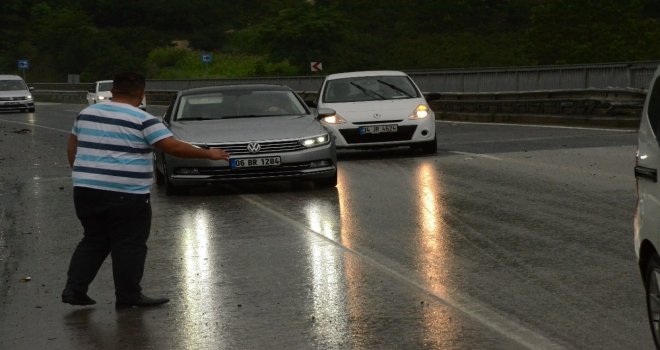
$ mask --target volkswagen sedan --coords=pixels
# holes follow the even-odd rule
[[[204,148],[222,148],[230,154],[230,161],[217,161],[179,158],[159,151],[154,152],[156,183],[165,187],[168,194],[176,193],[190,186],[212,183],[224,183],[242,181],[291,180],[312,181],[318,187],[334,187],[337,183],[337,162],[334,139],[318,119],[335,114],[335,110],[323,109],[312,112],[297,94],[288,87],[276,85],[234,85],[197,88],[180,91],[162,119],[176,138]]]

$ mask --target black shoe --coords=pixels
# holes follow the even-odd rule
[[[117,309],[127,308],[148,307],[152,307],[161,305],[169,302],[169,298],[151,298],[141,294],[139,298],[131,301],[117,301],[115,305]]]
[[[62,302],[67,303],[73,305],[91,305],[96,304],[96,301],[90,298],[87,294],[73,291],[65,289],[62,294]]]

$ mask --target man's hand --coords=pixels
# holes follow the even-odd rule
[[[221,149],[215,149],[201,148],[178,140],[173,137],[168,137],[155,143],[155,147],[160,149],[167,153],[178,157],[185,158],[220,160],[229,160],[229,154],[225,151]]]
[[[229,160],[229,154],[225,151],[221,149],[208,149],[209,159],[214,160]]]

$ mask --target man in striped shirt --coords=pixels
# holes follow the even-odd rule
[[[112,91],[113,101],[93,105],[82,110],[75,121],[67,146],[68,162],[73,169],[72,173],[75,211],[84,229],[83,238],[75,249],[69,266],[67,282],[62,295],[62,302],[74,305],[91,305],[97,303],[87,295],[88,288],[106,257],[111,254],[117,308],[130,307],[157,306],[168,302],[168,298],[152,298],[144,295],[140,284],[143,273],[151,222],[150,189],[153,179],[152,148],[156,147],[177,157],[219,160],[228,160],[229,155],[221,149],[201,149],[176,139],[160,120],[138,108],[145,94],[145,78],[135,73],[121,73],[114,78]]]

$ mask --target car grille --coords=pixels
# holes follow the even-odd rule
[[[27,98],[23,97],[0,97],[0,101],[17,101],[24,100]]]
[[[233,156],[236,155],[252,154],[271,153],[280,153],[300,151],[306,149],[298,140],[287,140],[283,141],[269,141],[257,142],[261,149],[255,153],[248,151],[248,142],[242,143],[211,144],[207,144],[209,148],[219,148],[224,150]]]
[[[417,127],[416,125],[409,125],[407,126],[398,126],[398,131],[395,133],[368,134],[360,135],[357,129],[339,129],[340,132],[347,142],[351,144],[370,143],[381,142],[404,141],[411,139]]]
[[[373,125],[380,124],[399,123],[403,121],[404,120],[398,119],[400,120],[380,120],[376,121],[358,122],[352,122],[353,124],[358,125]]]
[[[236,180],[244,178],[249,178],[253,179],[260,178],[290,177],[301,176],[306,174],[303,170],[313,169],[310,162],[303,162],[301,163],[290,163],[285,165],[274,167],[249,168],[239,169],[232,169],[228,167],[203,167],[197,168],[199,172],[198,175],[211,176],[216,179]],[[177,169],[175,169],[176,174]]]

